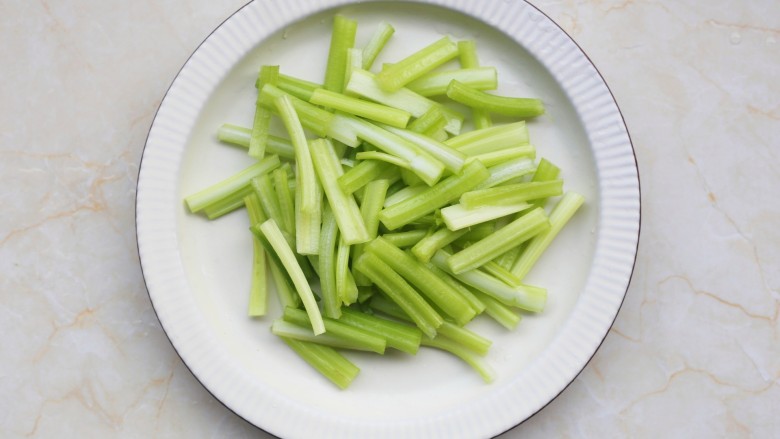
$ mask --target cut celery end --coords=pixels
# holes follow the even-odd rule
[[[204,213],[209,220],[213,220],[233,211],[243,206],[244,200],[247,195],[253,192],[251,185],[250,185],[242,189],[229,195],[229,196],[208,205],[202,209],[202,213]]]
[[[507,329],[512,330],[516,328],[522,318],[519,312],[505,305],[492,297],[474,289],[472,292],[485,306],[485,313],[498,323]]]
[[[319,88],[323,88],[324,85],[286,75],[282,74],[279,74],[276,85],[280,89],[304,101],[309,101],[314,90]]]
[[[476,48],[476,44],[474,40],[463,40],[458,42],[459,56],[459,60],[462,68],[469,69],[478,68],[480,64],[477,55]],[[492,122],[490,114],[484,110],[476,108],[472,108],[473,124],[476,129],[483,129],[492,126]]]
[[[279,337],[306,362],[341,389],[346,389],[357,376],[359,373],[360,369],[332,348],[309,342],[293,339],[286,337]]]
[[[440,39],[403,59],[383,69],[376,77],[377,82],[382,90],[389,92],[395,91],[401,88],[405,85],[457,56],[458,52],[457,45],[446,36]]]
[[[460,327],[449,322],[445,321],[438,329],[439,334],[480,355],[483,356],[487,354],[492,343],[490,340],[464,327]]]
[[[360,344],[372,351],[379,354],[383,354],[386,347],[385,339],[374,334],[368,331],[345,324],[334,318],[325,318],[323,319],[326,330],[325,335],[329,334],[352,342],[356,344]],[[307,315],[303,310],[290,308],[286,308],[283,313],[283,320],[287,322],[311,328],[311,324]]]
[[[395,32],[395,30],[393,26],[386,22],[381,22],[366,45],[363,49],[362,56],[362,68],[365,70],[370,70],[374,62],[381,51],[385,46]]]
[[[317,89],[312,95],[310,102],[314,104],[319,105],[341,111],[395,127],[402,128],[406,127],[411,117],[410,113],[406,111],[367,101],[358,99],[338,93],[333,92],[323,89]]]
[[[532,118],[542,115],[545,111],[543,103],[540,99],[530,98],[507,97],[492,95],[468,86],[453,79],[450,83],[447,89],[446,94],[450,99],[468,106],[472,108],[478,108],[493,113],[522,118]]]
[[[522,146],[529,143],[529,135],[526,123],[524,121],[520,121],[504,125],[499,125],[472,131],[453,137],[443,142],[449,146],[469,156],[478,155],[509,148]]]
[[[342,15],[336,15],[334,18],[329,51],[325,75],[324,87],[329,90],[340,93],[344,90],[344,83],[347,55],[347,50],[353,47],[357,30],[357,21],[346,18]]]
[[[398,167],[411,172],[411,166],[409,162],[396,156],[389,154],[381,152],[375,151],[364,151],[356,154],[356,159],[361,161],[368,160],[381,161]]]
[[[460,202],[466,209],[473,209],[484,206],[496,206],[523,203],[537,198],[557,196],[562,194],[563,180],[553,180],[542,182],[532,182],[520,183],[472,191],[464,193],[460,198]]]
[[[532,205],[525,203],[517,203],[519,204],[500,206],[487,206],[471,209],[466,209],[462,204],[457,204],[441,209],[441,216],[447,228],[454,231],[463,229],[478,224],[504,217],[530,208]]]
[[[461,346],[457,343],[446,338],[440,337],[432,338],[424,337],[421,343],[422,345],[435,348],[446,351],[460,358],[475,370],[482,378],[486,383],[490,383],[495,380],[496,376],[495,372],[491,366],[481,357],[477,354]]]
[[[308,143],[301,124],[290,97],[286,95],[274,99],[274,103],[285,126],[295,150],[295,154],[298,179],[296,181],[300,187],[301,195],[301,210],[310,212],[314,210],[319,201],[316,198],[318,194],[316,178]]]
[[[494,90],[498,87],[497,78],[497,70],[493,67],[482,67],[480,68],[466,68],[455,70],[429,73],[407,84],[408,89],[426,97],[446,94],[447,88],[451,81],[455,80],[478,90]]]
[[[387,347],[393,348],[414,355],[418,351],[422,337],[422,332],[417,328],[382,318],[346,308],[339,320],[343,323],[351,326],[359,328],[385,339]]]
[[[273,110],[278,112],[278,108],[274,104],[275,99],[286,95],[289,98],[302,125],[319,136],[324,136],[329,135],[329,131],[331,127],[334,116],[333,114],[314,105],[308,102],[295,97],[270,84],[265,84],[260,91],[261,94],[262,104]]]
[[[549,181],[558,179],[560,173],[560,169],[545,158],[542,158],[531,180],[533,182]],[[531,203],[539,207],[544,207],[548,199],[546,198],[539,198],[532,201]]]
[[[258,92],[255,115],[248,150],[248,154],[252,157],[260,159],[264,156],[270,127],[271,113],[268,109],[262,106],[260,94]],[[273,66],[265,65],[261,67],[258,75],[257,84],[261,86],[265,84],[276,84],[279,72],[279,66]]]

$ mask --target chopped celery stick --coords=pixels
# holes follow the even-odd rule
[[[485,305],[485,313],[507,329],[513,330],[521,320],[521,315],[516,311],[490,296],[483,293],[477,290],[472,291]]]
[[[522,284],[521,280],[514,275],[507,269],[498,264],[493,260],[491,260],[481,266],[480,269],[490,275],[510,286],[514,287],[523,285]]]
[[[457,56],[458,52],[457,45],[446,36],[390,66],[384,68],[376,77],[378,83],[383,90],[390,92],[396,91],[405,85]]]
[[[439,250],[431,260],[433,264],[444,271],[454,275],[454,277],[465,284],[475,288],[507,305],[516,307],[533,312],[540,312],[544,307],[546,301],[547,291],[543,288],[526,285],[518,287],[511,287],[489,275],[479,270],[472,270],[464,272],[460,274],[453,274],[449,268],[447,261],[450,256],[446,251]]]
[[[402,321],[414,323],[407,313],[397,304],[383,294],[374,294],[371,298],[369,305],[373,311],[377,311],[386,315]]]
[[[560,169],[545,158],[542,158],[539,163],[536,170],[531,180],[533,182],[550,181],[558,179],[560,173]],[[546,203],[548,198],[538,198],[530,202],[536,206],[543,207]]]
[[[371,349],[370,350],[379,354],[383,354],[386,347],[386,343],[384,339],[362,329],[345,324],[336,319],[326,317],[323,319],[326,330],[325,334],[337,336],[351,341],[355,343],[363,344]],[[290,308],[286,308],[283,313],[283,317],[284,321],[295,324],[310,327],[311,325],[309,318],[303,310]]]
[[[397,135],[412,143],[436,159],[443,163],[447,170],[455,174],[460,172],[466,160],[466,155],[461,152],[454,149],[443,143],[439,142],[424,135],[411,131],[385,126],[388,131]]]
[[[286,75],[279,74],[276,85],[280,89],[304,101],[309,101],[314,90],[324,87],[323,85],[297,78]]]
[[[422,335],[421,331],[417,328],[354,310],[349,308],[345,308],[339,321],[343,323],[354,327],[359,328],[385,339],[387,346],[413,355],[417,352],[421,341]]]
[[[305,276],[301,267],[298,263],[293,252],[273,219],[269,219],[257,227],[273,250],[290,277],[302,301],[310,320],[315,334],[322,334],[325,330],[321,315],[308,281]]]
[[[445,142],[449,137],[447,133],[444,129],[438,129],[436,130],[431,130],[424,133],[425,134],[433,139],[438,141],[441,142]]]
[[[528,144],[529,140],[529,136],[527,127],[525,121],[520,121],[504,125],[500,125],[468,132],[449,139],[443,142],[453,148],[458,150],[467,155],[471,156]]]
[[[351,122],[352,116],[339,112],[335,112],[327,128],[327,136],[322,137],[329,137],[332,141],[337,141],[344,145],[356,148],[361,145],[361,140],[357,137],[356,132]],[[343,156],[344,150],[338,152],[339,157]]]
[[[528,174],[535,171],[536,166],[532,159],[524,158],[519,158],[489,167],[490,176],[474,189],[476,190],[485,189],[499,185]]]
[[[411,116],[407,111],[397,109],[380,104],[358,99],[323,89],[317,89],[312,95],[310,102],[314,104],[330,108],[390,125],[396,127],[405,128]]]
[[[532,207],[529,203],[519,203],[518,204],[499,206],[484,206],[472,209],[466,209],[462,204],[455,204],[441,209],[441,216],[448,229],[455,231],[463,229],[474,225],[510,215]]]
[[[367,160],[382,161],[393,165],[403,169],[411,171],[411,166],[409,162],[405,160],[395,156],[386,153],[375,151],[364,151],[356,154],[356,160]]]
[[[270,258],[266,258],[276,289],[280,304],[282,308],[289,307],[298,308],[301,304],[300,296],[296,292],[288,276],[285,275],[281,267]]]
[[[281,218],[284,224],[283,229],[293,237],[295,236],[295,225],[294,202],[294,197],[290,191],[288,173],[289,167],[283,166],[274,170],[272,174],[276,196],[281,214]]]
[[[248,312],[249,317],[263,316],[267,311],[267,294],[266,263],[265,252],[260,241],[253,238],[253,257]],[[250,221],[250,225],[254,226],[266,220],[265,214],[263,211],[259,200],[255,194],[250,194],[245,197],[245,204]]]
[[[496,376],[495,372],[489,364],[481,357],[477,354],[463,347],[456,342],[443,337],[429,338],[425,336],[422,340],[421,345],[435,348],[446,351],[460,358],[474,369],[482,378],[487,383],[492,382]]]
[[[365,251],[375,255],[420,291],[434,304],[446,314],[453,318],[459,325],[463,325],[471,320],[476,314],[467,302],[455,291],[411,255],[396,247],[380,236],[365,246]]]
[[[320,286],[324,312],[327,317],[336,318],[340,317],[341,298],[338,296],[336,288],[336,245],[338,233],[338,229],[336,221],[331,208],[327,206],[323,210],[318,259],[318,273],[320,280]]]
[[[474,40],[464,40],[458,42],[459,56],[459,60],[462,68],[479,68],[479,62],[476,51],[476,44]],[[492,124],[490,113],[484,110],[476,108],[472,108],[473,123],[476,130],[490,127]]]
[[[427,189],[423,192],[399,203],[385,208],[380,214],[380,220],[389,230],[393,230],[424,216],[444,206],[464,193],[484,181],[489,175],[487,169],[478,161],[473,161],[465,165],[461,173],[448,177],[437,184]]]
[[[366,251],[355,263],[357,270],[363,273],[409,316],[425,335],[435,336],[436,330],[443,321],[442,317],[424,300],[416,290],[412,287],[396,272],[376,255]]]
[[[185,202],[192,213],[196,213],[211,204],[219,201],[244,190],[244,194],[240,197],[241,201],[246,194],[246,187],[248,187],[251,179],[264,173],[269,172],[280,165],[279,157],[274,155],[265,157],[260,161],[229,177],[215,184],[185,198]]]
[[[476,242],[492,234],[495,230],[495,222],[484,222],[470,227],[466,233],[456,239],[453,244],[460,247],[465,247],[467,243]]]
[[[353,47],[357,30],[357,22],[340,15],[336,15],[334,19],[324,83],[325,89],[341,93],[344,89],[344,82],[346,65],[347,50]]]
[[[370,239],[375,239],[378,233],[379,223],[378,215],[384,204],[385,197],[390,184],[390,180],[381,179],[372,181],[365,185],[364,190],[364,198],[360,206],[360,211],[368,232]],[[360,273],[355,270],[353,274],[355,283],[362,286],[367,286],[371,284],[370,280]],[[353,247],[352,256],[355,261],[363,252],[364,244],[359,244]]]
[[[330,134],[330,128],[334,118],[333,114],[305,101],[293,96],[270,84],[266,84],[262,88],[260,92],[263,99],[263,104],[272,109],[278,112],[278,110],[274,103],[275,99],[285,96],[289,98],[302,125],[319,136],[325,136]],[[339,138],[338,140],[345,141]]]
[[[440,106],[432,106],[430,109],[410,123],[407,128],[411,131],[427,135],[428,133],[443,129],[446,124],[446,120]]]
[[[446,321],[437,329],[439,334],[457,343],[463,347],[469,349],[482,356],[487,354],[492,343],[490,340],[483,337],[464,327],[461,327]]]
[[[229,196],[209,205],[202,209],[202,211],[210,221],[231,212],[243,206],[244,204],[244,198],[249,194],[253,192],[251,185],[233,193]]]
[[[354,303],[357,299],[358,291],[349,270],[349,263],[350,247],[340,238],[337,248],[336,254],[335,269],[336,291],[337,295],[343,304],[348,305]]]
[[[429,73],[413,81],[406,85],[408,89],[426,97],[446,94],[447,88],[451,81],[456,80],[473,88],[479,90],[495,90],[497,87],[497,73],[495,67],[483,67],[479,68],[467,68],[438,72]]]
[[[348,84],[353,69],[362,69],[362,50],[354,48],[351,48],[347,50],[344,84]],[[347,92],[344,92],[345,95],[351,95]]]
[[[542,182],[532,182],[520,183],[472,191],[464,193],[460,198],[460,202],[466,209],[472,209],[483,206],[494,205],[505,205],[521,203],[538,198],[545,197],[557,196],[562,194],[563,180],[553,180]]]
[[[318,182],[316,182],[317,191],[316,206],[312,211],[305,211],[301,208],[302,204],[302,193],[299,189],[300,185],[296,184],[294,193],[295,201],[294,211],[295,219],[295,232],[296,252],[302,255],[317,255],[319,252],[319,245],[321,226],[323,202],[322,199],[322,190]]]
[[[367,184],[371,181],[381,179],[387,179],[392,182],[397,180],[400,176],[396,167],[387,163],[378,161],[368,160],[359,163],[353,168],[345,172],[338,180],[339,185],[345,193],[353,193]]]
[[[558,202],[551,212],[549,218],[551,225],[550,229],[538,235],[531,240],[512,268],[512,273],[516,275],[518,278],[523,279],[530,269],[564,226],[584,202],[584,197],[579,194],[571,192],[567,192]]]
[[[409,186],[424,185],[424,182],[411,171],[404,168],[399,169],[401,175],[401,179],[405,184]]]
[[[423,262],[429,262],[435,252],[451,243],[468,232],[466,228],[456,231],[451,230],[448,228],[440,228],[433,233],[419,241],[411,250],[417,259]]]
[[[248,152],[249,156],[260,159],[264,156],[270,127],[271,113],[268,109],[261,105],[261,97],[259,92],[258,94],[256,108]],[[265,84],[276,84],[278,79],[279,70],[279,66],[263,65],[259,71],[257,84],[261,86]]]
[[[524,248],[527,243],[524,243],[513,248],[496,258],[494,262],[499,265],[506,270],[511,270],[517,258]]]
[[[492,95],[468,86],[453,79],[448,86],[446,93],[449,98],[472,108],[478,108],[493,113],[523,118],[532,118],[544,114],[544,105],[540,99],[530,98],[506,97],[502,96]]]
[[[360,369],[332,348],[313,343],[293,339],[286,337],[279,337],[303,359],[315,369],[341,389],[346,389],[358,374]]]
[[[429,187],[424,184],[420,184],[415,186],[407,186],[391,195],[386,198],[384,204],[385,208],[399,203],[415,196],[421,193],[426,191]]]
[[[219,127],[217,135],[219,141],[243,147],[248,149],[251,136],[252,129],[225,123]],[[294,150],[289,140],[269,134],[267,139],[266,148],[266,153],[275,154],[283,158],[294,159]]]
[[[471,160],[476,159],[481,161],[485,166],[490,167],[507,162],[507,161],[522,158],[535,158],[536,152],[535,147],[531,144],[485,153],[473,155],[469,156]]]
[[[370,343],[358,341],[335,334],[328,330],[324,334],[314,335],[310,327],[293,323],[283,320],[275,320],[271,327],[271,332],[275,335],[337,348],[374,352],[377,350],[377,344],[375,340]]]
[[[456,112],[447,108],[436,102],[404,88],[398,90],[394,92],[387,92],[381,89],[377,83],[374,75],[364,70],[353,70],[349,82],[346,87],[346,91],[356,94],[385,105],[407,111],[415,117],[420,117],[433,107],[440,108],[447,123],[444,128],[450,133],[456,135],[460,132],[463,121],[463,116]]]
[[[410,247],[416,244],[428,234],[427,230],[421,230],[413,230],[402,232],[383,234],[382,238],[399,248],[403,248]]]
[[[251,184],[256,194],[267,217],[274,219],[283,231],[292,236],[288,227],[293,224],[284,224],[284,220],[276,193],[271,178],[268,174],[263,174],[252,179]]]
[[[370,286],[358,286],[358,303],[363,304],[374,296],[375,289]]]
[[[337,180],[343,174],[343,170],[336,155],[331,142],[325,139],[318,139],[310,143],[310,150],[316,172],[336,220],[343,239],[347,245],[357,244],[368,241],[370,237],[363,221],[357,204],[353,196],[344,192],[340,187]]]
[[[486,308],[486,306],[480,298],[475,295],[473,291],[457,280],[448,273],[440,269],[431,263],[426,263],[426,267],[439,277],[452,288],[460,294],[469,304],[476,314],[482,313]]]
[[[386,22],[381,22],[364,48],[362,54],[362,69],[366,70],[370,70],[378,55],[395,32],[393,26]]]
[[[514,247],[530,239],[540,233],[550,228],[550,224],[544,210],[540,208],[536,208],[496,231],[491,235],[481,240],[453,255],[447,261],[451,271],[456,274],[475,269],[481,266]]]

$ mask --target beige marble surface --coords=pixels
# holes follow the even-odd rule
[[[532,1],[574,37],[606,78],[625,116],[636,150],[642,183],[643,219],[639,258],[630,291],[612,331],[590,364],[566,391],[539,414],[502,437],[780,437],[780,196],[780,3],[774,0],[736,1],[536,0]],[[152,311],[139,268],[133,220],[135,180],[146,133],[167,86],[197,44],[244,1],[177,0],[125,2],[0,0],[0,206],[0,437],[267,437],[234,415],[199,385],[173,351]]]

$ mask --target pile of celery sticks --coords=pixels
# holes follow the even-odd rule
[[[269,289],[268,269],[284,313],[272,323],[271,330],[303,359],[340,388],[347,388],[360,370],[340,352],[346,349],[383,353],[390,348],[414,355],[422,345],[450,352],[468,363],[488,383],[496,375],[484,359],[492,342],[465,327],[476,315],[485,314],[509,330],[517,326],[523,312],[541,313],[546,301],[546,289],[524,284],[522,279],[584,201],[581,195],[564,191],[559,168],[545,159],[537,160],[524,120],[545,113],[540,99],[497,96],[484,91],[497,89],[497,69],[479,66],[474,40],[454,42],[447,36],[402,59],[371,72],[375,60],[394,32],[393,26],[382,22],[362,49],[355,47],[357,22],[340,15],[335,15],[323,85],[282,74],[278,66],[262,65],[255,85],[258,89],[253,127],[247,128],[226,124],[217,131],[221,141],[245,147],[257,162],[240,172],[184,199],[190,211],[214,219],[244,206],[248,213],[254,250],[249,316],[266,315]],[[467,107],[475,129],[463,133],[464,115],[445,105],[454,101]],[[274,116],[282,120],[286,137],[269,133]],[[491,114],[515,121],[494,126]],[[551,196],[558,200],[548,213],[544,207]]]

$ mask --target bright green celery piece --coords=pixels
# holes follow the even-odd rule
[[[243,147],[248,148],[251,137],[252,129],[225,123],[218,128],[217,136],[219,141]],[[269,134],[267,139],[266,148],[266,153],[275,154],[283,158],[290,159],[294,159],[294,150],[289,140]]]
[[[464,348],[456,342],[444,337],[431,338],[425,337],[422,340],[421,345],[440,349],[455,355],[471,366],[482,378],[487,383],[492,382],[496,376],[495,372],[489,364],[482,357],[468,349]]]
[[[560,172],[560,168],[553,164],[545,158],[542,158],[539,163],[535,172],[531,180],[533,182],[550,181],[558,179]],[[547,201],[547,198],[538,198],[531,201],[531,204],[540,207],[544,207]]]
[[[507,161],[522,158],[535,158],[536,150],[534,146],[529,144],[521,146],[480,154],[470,156],[470,159],[476,159],[481,161],[485,166],[490,167],[507,162]]]
[[[265,157],[260,161],[229,177],[200,191],[185,198],[185,202],[192,213],[199,212],[211,204],[217,203],[238,193],[243,193],[239,199],[243,202],[243,197],[248,193],[247,188],[249,187],[251,179],[257,176],[271,171],[280,165],[279,157],[274,155]]]
[[[328,203],[331,207],[343,239],[347,245],[359,244],[368,241],[370,237],[363,220],[358,206],[353,196],[344,192],[338,184],[338,178],[343,175],[343,170],[331,142],[326,139],[318,139],[310,143],[310,151],[316,173],[326,195]]]
[[[470,227],[467,232],[452,242],[455,245],[461,247],[466,247],[468,243],[476,242],[492,234],[495,230],[495,222],[484,222]]]
[[[550,228],[550,223],[543,209],[536,208],[507,225],[499,229],[489,236],[481,240],[453,255],[448,260],[448,266],[453,273],[458,274],[475,269],[494,259],[505,252],[530,239],[542,232]]]
[[[289,307],[298,308],[301,304],[301,300],[294,287],[290,279],[283,271],[283,267],[281,267],[271,258],[266,258],[276,289],[280,304],[282,308]]]
[[[340,15],[336,15],[334,19],[324,83],[325,89],[341,93],[344,89],[344,82],[346,65],[347,50],[353,47],[357,30],[357,22]]]
[[[346,244],[343,239],[339,239],[336,252],[335,270],[336,292],[339,299],[345,306],[357,302],[358,290],[349,268],[349,258],[351,246]]]
[[[522,318],[518,311],[504,304],[490,296],[483,293],[477,290],[472,290],[473,294],[479,298],[485,305],[485,313],[498,323],[507,329],[512,330],[516,328]]]
[[[354,117],[341,117],[344,121],[349,123],[358,138],[367,142],[387,153],[398,157],[408,162],[411,169],[424,181],[429,185],[435,184],[441,177],[445,168],[443,163],[436,159],[413,143],[374,124]]]
[[[474,189],[476,190],[485,189],[500,185],[509,181],[526,175],[535,171],[536,167],[532,159],[526,158],[517,158],[506,162],[489,167],[490,176]]]
[[[413,230],[402,232],[383,234],[382,238],[399,248],[403,248],[410,247],[416,244],[428,234],[427,230],[421,230]]]
[[[373,180],[364,186],[364,197],[360,207],[360,212],[371,240],[377,237],[379,225],[379,213],[383,207],[387,191],[391,182],[385,179]],[[372,284],[365,276],[354,270],[353,276],[356,284],[362,286],[368,286]],[[363,253],[364,245],[359,244],[353,247],[352,256],[355,261]]]
[[[328,330],[324,334],[316,335],[313,334],[310,326],[306,325],[301,325],[282,320],[275,320],[271,327],[271,332],[278,336],[314,343],[331,347],[372,352],[376,352],[380,344],[373,339],[368,343],[337,335]]]
[[[478,224],[504,217],[530,208],[533,205],[526,203],[518,203],[518,204],[498,206],[484,206],[472,209],[468,209],[460,204],[455,204],[441,209],[441,216],[447,228],[454,231],[463,229]]]
[[[293,339],[286,337],[279,337],[303,359],[315,369],[341,389],[346,389],[359,373],[360,369],[342,355],[332,348],[313,343]]]
[[[324,85],[282,74],[279,74],[276,85],[280,89],[296,97],[305,101],[309,101],[314,90],[319,88],[323,88]]]
[[[447,261],[451,255],[443,250],[439,250],[430,261],[439,268],[451,274],[458,280],[467,285],[477,289],[507,305],[516,307],[533,312],[539,312],[543,310],[546,301],[547,291],[543,288],[526,285],[516,287],[511,287],[499,280],[479,270],[472,270],[464,272],[460,274],[453,274],[448,265]]]
[[[473,161],[465,165],[461,173],[448,177],[425,191],[417,195],[392,206],[385,208],[380,214],[380,220],[390,231],[410,223],[446,205],[453,200],[458,198],[462,194],[476,186],[489,177],[489,171],[478,161]]]
[[[430,134],[444,128],[447,123],[440,106],[432,106],[430,109],[410,123],[407,128],[411,131],[427,135],[430,137]]]
[[[401,179],[405,184],[409,186],[424,185],[424,182],[411,171],[402,167],[400,168]]]
[[[456,135],[460,132],[464,117],[458,113],[443,106],[439,103],[404,88],[398,90],[394,92],[387,92],[381,89],[372,73],[362,70],[355,69],[350,76],[350,80],[346,87],[346,91],[359,95],[382,104],[407,111],[417,118],[422,116],[433,107],[439,107],[447,121],[445,128],[447,132]]]
[[[356,269],[365,275],[381,290],[406,313],[423,333],[432,337],[436,335],[436,330],[443,321],[442,317],[423,299],[418,292],[405,281],[403,277],[373,253],[365,252],[354,262]]]
[[[372,66],[378,55],[395,32],[393,26],[386,22],[381,22],[366,45],[363,49],[362,56],[362,69],[367,70],[371,69]]]
[[[369,119],[396,127],[402,128],[406,127],[411,116],[409,112],[384,105],[358,99],[338,93],[333,92],[323,89],[317,89],[312,95],[310,101],[313,104],[319,105]]]
[[[407,84],[406,87],[410,90],[427,97],[431,96],[444,95],[451,81],[456,80],[473,88],[479,90],[495,90],[497,87],[497,70],[493,67],[483,67],[479,68],[463,68],[461,69],[429,73]]]
[[[384,68],[376,77],[378,83],[383,90],[390,92],[395,91],[403,87],[410,82],[422,76],[428,72],[454,58],[458,55],[458,46],[446,36],[397,62]]]
[[[399,320],[408,322],[414,324],[414,322],[402,308],[384,294],[374,294],[368,304],[373,311],[377,311],[381,313]]]
[[[347,49],[347,55],[346,60],[344,84],[348,83],[351,76],[351,72],[355,69],[362,69],[362,50],[354,48]],[[353,95],[345,91],[345,95],[353,96]]]
[[[479,62],[476,50],[476,44],[474,40],[463,40],[458,42],[459,56],[459,60],[462,68],[479,68]],[[481,109],[473,108],[472,109],[473,122],[475,129],[482,129],[492,126],[492,120],[489,112]]]
[[[423,262],[428,262],[438,250],[443,248],[468,232],[468,229],[464,229],[455,231],[445,227],[440,228],[430,235],[423,238],[411,249],[412,254],[419,260]]]
[[[367,184],[371,181],[381,179],[386,179],[392,182],[397,181],[400,175],[396,167],[387,163],[373,160],[362,161],[338,178],[338,182],[340,186],[345,193],[353,193]]]
[[[258,92],[255,114],[248,151],[249,156],[260,159],[264,156],[269,132],[271,116],[271,112],[261,104],[261,96]],[[257,84],[261,86],[265,84],[276,84],[279,73],[279,66],[263,65],[260,70],[258,76]]]
[[[510,286],[514,287],[521,286],[522,284],[521,280],[514,275],[509,270],[498,264],[495,260],[491,260],[481,266],[480,269],[486,273],[492,276]]]
[[[251,184],[261,203],[263,209],[268,218],[273,218],[283,231],[289,235],[293,236],[289,228],[293,224],[284,224],[285,219],[283,218],[279,202],[270,174],[263,174],[252,179]]]
[[[512,268],[512,273],[522,280],[528,272],[542,254],[565,225],[584,202],[584,197],[579,194],[571,192],[567,192],[558,202],[551,212],[549,219],[551,225],[550,229],[545,232],[539,234],[530,241]]]
[[[253,238],[253,253],[252,272],[250,288],[250,295],[248,309],[248,315],[252,317],[262,316],[266,314],[268,301],[267,296],[266,261],[265,252],[260,241]],[[245,197],[245,204],[251,227],[268,220],[260,204],[260,201],[255,194],[250,194]]]
[[[508,124],[493,126],[488,128],[480,129],[461,134],[451,138],[443,142],[449,146],[460,151],[469,156],[477,155],[514,147],[525,145],[529,143],[529,134],[525,121],[520,121]]]
[[[290,191],[288,173],[290,170],[290,166],[283,166],[272,171],[272,175],[274,182],[274,188],[281,215],[281,219],[284,223],[284,230],[292,236],[295,236],[294,196]]]
[[[253,192],[251,185],[233,193],[229,196],[209,205],[202,209],[202,212],[206,215],[209,220],[213,220],[244,206],[244,198],[249,194]]]
[[[513,248],[496,258],[494,262],[499,265],[506,270],[511,270],[512,267],[527,243],[524,243]]]
[[[448,273],[440,269],[431,263],[426,263],[426,267],[439,277],[452,288],[460,294],[469,304],[475,312],[476,314],[480,314],[486,310],[486,306],[480,298],[475,295],[473,291],[457,280]]]
[[[377,291],[371,286],[358,286],[358,303],[363,304],[374,296],[374,293]]]
[[[336,318],[340,317],[341,300],[336,291],[336,245],[338,237],[338,229],[336,221],[331,208],[327,206],[323,209],[322,222],[322,227],[320,235],[318,261],[318,273],[320,280],[320,286],[324,312],[327,317]]]
[[[394,205],[427,191],[429,187],[423,183],[413,186],[407,186],[403,188],[389,196],[387,196],[385,200],[384,207],[388,207]]]
[[[535,182],[527,182],[501,186],[485,189],[476,190],[462,194],[460,198],[460,202],[466,209],[472,209],[484,206],[492,206],[516,204],[526,202],[538,198],[562,195],[563,180],[551,180],[553,181]]]
[[[377,336],[368,331],[345,324],[336,319],[327,317],[323,319],[326,331],[325,334],[329,334],[343,338],[370,347],[370,350],[379,354],[383,354],[386,347],[386,343],[384,338]],[[311,323],[308,316],[303,310],[290,308],[286,308],[283,313],[283,319],[287,322],[303,326],[311,327]]]
[[[263,236],[288,274],[294,285],[309,317],[315,334],[322,334],[325,330],[323,320],[308,281],[292,250],[283,236],[281,231],[273,219],[269,219],[254,229],[260,231]]]
[[[459,325],[463,325],[473,319],[476,314],[469,304],[455,291],[411,255],[396,247],[380,236],[365,246],[365,252],[373,253],[393,270],[399,274],[408,282],[418,289],[428,300],[434,304],[446,314],[454,319]]]
[[[377,161],[381,161],[411,172],[411,164],[405,160],[393,155],[381,152],[375,151],[365,151],[356,153],[356,159],[361,161],[370,160]]]
[[[438,329],[438,334],[451,340],[466,348],[471,350],[478,354],[483,356],[487,354],[492,343],[490,340],[470,330],[445,321]]]
[[[532,98],[507,97],[503,96],[492,95],[468,86],[453,79],[447,89],[446,94],[450,99],[468,106],[472,108],[478,108],[493,113],[522,118],[532,118],[542,115],[545,111],[543,103],[540,99]]]
[[[421,331],[417,328],[354,310],[350,308],[345,308],[339,321],[343,323],[363,330],[385,339],[387,347],[393,348],[414,355],[418,351],[422,336]]]
[[[447,170],[454,174],[460,172],[465,163],[467,156],[461,152],[454,149],[443,143],[421,134],[408,130],[400,129],[388,126],[383,126],[386,130],[401,137],[410,142],[444,164]]]

